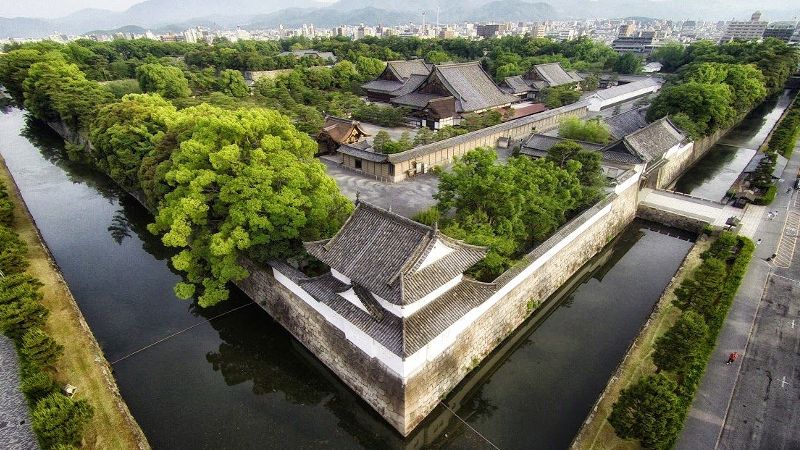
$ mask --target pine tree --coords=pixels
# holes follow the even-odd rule
[[[659,369],[683,374],[691,365],[698,355],[708,335],[708,327],[700,314],[690,310],[683,313],[676,323],[662,336],[656,341],[653,356],[653,360]]]
[[[36,327],[29,330],[25,333],[22,339],[21,353],[28,362],[33,363],[42,367],[46,367],[54,365],[56,361],[63,353],[63,346],[57,343],[40,328]]]
[[[614,428],[618,436],[624,439],[638,439],[642,447],[648,449],[669,449],[674,442],[677,432],[681,425],[682,416],[679,397],[675,393],[676,383],[662,374],[656,374],[641,379],[635,384],[622,391],[609,416],[608,420]]]
[[[91,418],[93,414],[92,407],[84,400],[75,401],[59,393],[53,393],[38,402],[32,413],[32,425],[44,448],[51,448],[60,445],[74,445],[80,442],[83,427]]]

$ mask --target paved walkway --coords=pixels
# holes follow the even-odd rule
[[[31,427],[28,404],[19,388],[19,369],[17,357],[13,342],[4,336],[0,334],[0,448],[17,450],[38,449],[37,441]]]
[[[643,188],[640,193],[640,204],[661,210],[671,212],[703,221],[721,227],[725,226],[727,219],[731,217],[743,218],[744,210],[740,208],[734,208],[721,203],[671,191]]]
[[[767,208],[752,211],[745,225],[750,231],[753,227],[753,215],[762,217],[753,234],[755,240],[761,239],[747,273],[732,305],[730,312],[717,340],[717,345],[707,366],[676,448],[684,450],[718,449],[723,430],[731,427],[726,423],[734,391],[738,382],[743,360],[749,358],[746,350],[751,339],[758,311],[774,266],[765,260],[783,246],[782,252],[788,252],[789,246],[780,242],[784,239],[785,225],[799,193],[786,193],[786,189],[794,182],[800,163],[800,146],[799,144],[784,172],[785,180],[781,183],[775,202]],[[729,366],[724,364],[728,354],[735,351],[743,355],[739,361]],[[767,211],[778,211],[777,218],[770,220]],[[746,445],[740,447],[735,445],[725,448],[751,448]],[[787,258],[797,257],[793,254]]]

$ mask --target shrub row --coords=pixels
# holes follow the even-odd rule
[[[43,449],[68,448],[80,442],[83,428],[92,416],[92,407],[84,400],[73,400],[60,392],[54,379],[55,373],[54,366],[63,351],[63,347],[54,341],[42,328],[49,312],[42,302],[41,282],[25,272],[29,264],[27,257],[27,246],[10,227],[13,210],[13,206],[4,185],[0,182],[0,331],[13,340],[19,356],[21,371],[21,388],[32,409],[32,425]]]
[[[656,374],[645,377],[622,391],[608,419],[619,437],[638,439],[643,448],[654,449],[667,449],[672,447],[676,441],[693,400],[698,385],[715,346],[716,340],[737,290],[745,273],[755,247],[751,240],[724,231],[702,256],[703,262],[676,290],[676,304],[683,312],[676,323],[656,341],[653,354],[653,361],[657,369]]]
[[[780,122],[774,131],[769,141],[768,146],[770,150],[779,153],[787,158],[791,156],[795,145],[800,134],[800,104],[795,100],[791,106],[789,111]]]

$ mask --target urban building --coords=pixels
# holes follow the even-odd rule
[[[728,23],[726,30],[719,42],[728,42],[735,39],[738,40],[756,40],[761,39],[767,27],[768,22],[759,20],[761,19],[761,13],[757,11],[752,14],[750,21],[732,21]]]

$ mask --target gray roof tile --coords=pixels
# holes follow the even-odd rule
[[[603,121],[607,124],[612,135],[616,139],[621,139],[628,135],[649,125],[645,117],[647,108],[643,107],[627,111],[605,119]]]
[[[560,63],[555,63],[539,64],[534,66],[532,69],[534,71],[545,81],[552,87],[567,84],[580,82],[582,79],[576,72],[567,72],[561,67]]]
[[[628,147],[636,152],[646,161],[653,161],[661,158],[665,152],[674,146],[685,141],[687,137],[665,117],[664,117],[633,133],[626,136],[623,141]]]
[[[326,240],[304,243],[308,252],[329,266],[392,304],[407,305],[423,297],[453,278],[484,257],[486,248],[468,245],[444,236],[437,230],[361,201],[353,213],[333,238]],[[420,270],[416,270],[434,246],[436,239],[453,249],[449,254]]]

